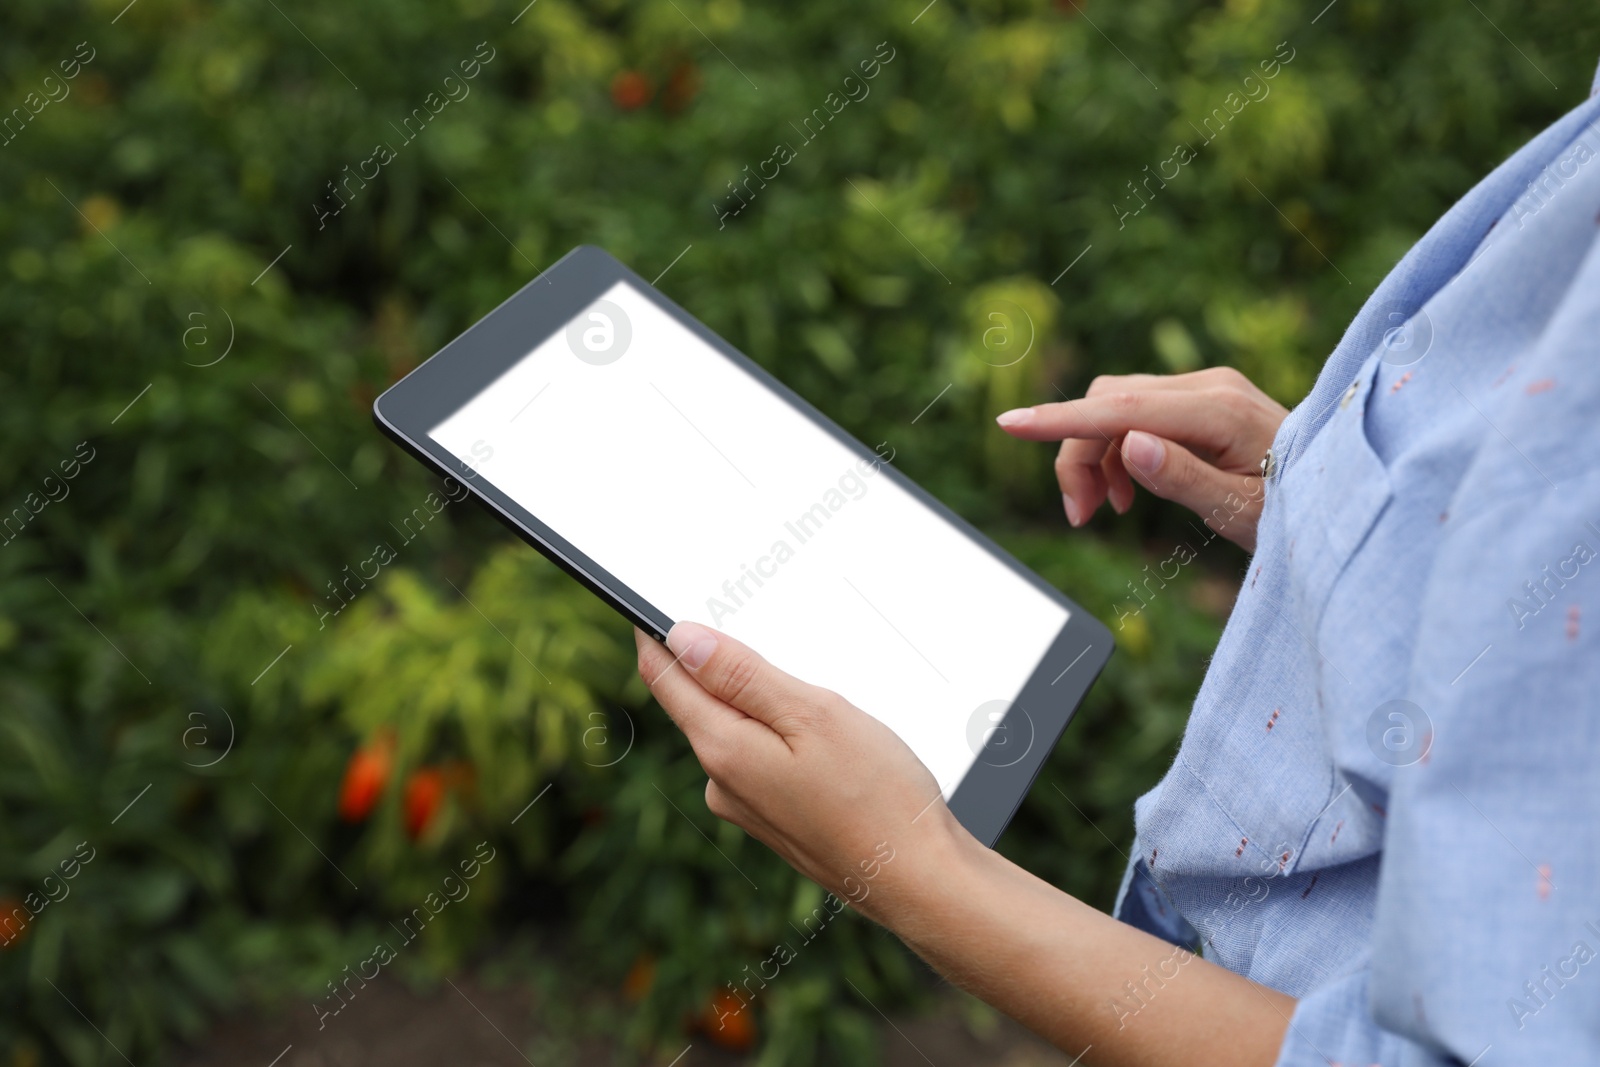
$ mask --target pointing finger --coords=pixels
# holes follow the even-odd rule
[[[1237,431],[1226,418],[1219,418],[1219,405],[1201,402],[1194,393],[1166,391],[1108,393],[1061,403],[1044,404],[1004,412],[995,420],[1007,433],[1022,439],[1038,441],[1076,439],[1110,441],[1120,439],[1131,430],[1143,430],[1171,440],[1182,441],[1208,451],[1221,452]]]

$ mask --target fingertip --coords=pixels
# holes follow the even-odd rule
[[[707,627],[693,622],[677,622],[666,635],[666,645],[684,666],[691,670],[697,670],[707,662],[716,649],[718,642],[716,633]]]
[[[1022,428],[1031,423],[1035,417],[1035,411],[1031,408],[1018,408],[1001,413],[996,418],[997,424],[1003,429],[1009,430]]]
[[[1070,525],[1074,528],[1081,526],[1083,521],[1080,508],[1070,495],[1063,493],[1062,498],[1065,513]]]

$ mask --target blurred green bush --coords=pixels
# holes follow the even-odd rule
[[[419,532],[401,527],[440,487],[369,427],[374,395],[578,242],[608,247],[688,308],[951,503],[1108,621],[1123,615],[1116,658],[1000,847],[1066,889],[1108,905],[1130,833],[1129,804],[1167,762],[1243,558],[1217,546],[1136,616],[1125,586],[1187,534],[1180,516],[1143,505],[1092,535],[1064,530],[1046,451],[1001,438],[987,421],[1001,407],[1081,392],[1092,375],[1234,364],[1292,403],[1372,284],[1455,196],[1584,92],[1600,45],[1595,15],[1546,0],[1412,3],[1162,0],[1120,5],[1022,0],[783,7],[717,0],[282,3],[12,0],[0,15],[0,106],[24,108],[0,144],[0,517],[19,515],[0,546],[0,855],[0,937],[0,1062],[157,1063],[221,1011],[289,993],[310,1003],[485,841],[498,857],[395,963],[404,975],[436,975],[532,929],[558,947],[526,967],[579,966],[581,981],[630,994],[612,1027],[637,1054],[673,1045],[689,1016],[819,902],[816,889],[704,810],[698,765],[634,678],[628,628],[468,505],[447,505]],[[885,1007],[914,1002],[927,977],[890,938],[852,918],[817,939],[758,1002],[762,1063],[871,1063],[874,1018],[844,979]],[[797,126],[881,47],[893,51],[869,87],[808,140]],[[1283,43],[1292,51],[1263,96],[1236,110],[1228,99]],[[742,183],[781,142],[795,157],[766,185]],[[1146,182],[1181,141],[1196,155],[1170,181]],[[369,583],[343,584],[383,543],[394,556]],[[58,473],[83,441],[95,456],[64,488]],[[1233,117],[1207,145],[1194,126],[1221,106]],[[58,873],[83,842],[95,856],[64,884]]]

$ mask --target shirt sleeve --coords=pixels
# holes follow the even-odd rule
[[[1600,398],[1593,337],[1600,336],[1600,271],[1592,261],[1575,287],[1576,304],[1554,317],[1523,387],[1475,400],[1487,425],[1483,444],[1447,513],[1434,520],[1449,524],[1427,580],[1406,698],[1424,742],[1417,762],[1393,769],[1368,966],[1318,988],[1299,1003],[1279,1061],[1283,1065],[1468,1065],[1600,1063],[1600,724]]]

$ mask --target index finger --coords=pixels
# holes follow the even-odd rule
[[[1113,393],[1007,411],[998,416],[996,421],[1006,433],[1024,440],[1046,441],[1072,439],[1115,441],[1131,430],[1142,430],[1164,438],[1213,450],[1221,450],[1232,432],[1226,420],[1218,418],[1215,406],[1193,393],[1166,391]]]

